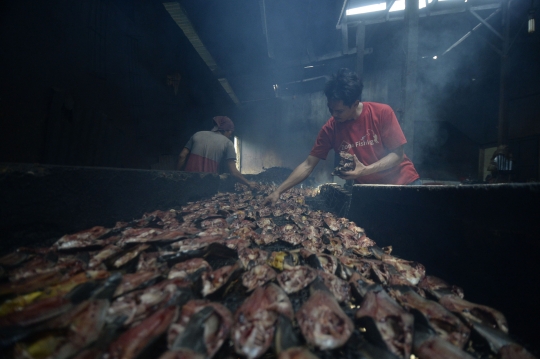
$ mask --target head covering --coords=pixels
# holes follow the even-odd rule
[[[216,127],[214,127],[213,131],[234,131],[234,124],[231,119],[226,116],[217,116],[212,119],[216,123]]]

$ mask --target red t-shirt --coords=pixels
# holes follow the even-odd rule
[[[363,102],[363,110],[358,118],[344,122],[336,122],[332,116],[321,129],[309,155],[325,160],[331,148],[337,153],[344,151],[355,155],[365,165],[369,165],[378,161],[387,155],[393,150],[403,145],[407,142],[395,115],[390,106],[383,104],[371,102]],[[401,185],[408,184],[419,178],[413,164],[405,155],[403,161],[399,164],[386,170],[357,178],[356,182],[362,184],[392,184]]]

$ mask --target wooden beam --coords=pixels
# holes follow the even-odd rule
[[[510,24],[509,21],[509,0],[502,0],[501,9],[502,7],[503,30],[502,52],[500,70],[500,86],[499,103],[498,126],[498,144],[499,146],[508,144],[508,122],[507,105],[506,86],[508,67],[507,63],[508,57]]]
[[[343,55],[347,55],[348,53],[348,28],[347,23],[343,23],[341,27],[342,37],[342,53]]]
[[[496,31],[489,23],[477,14],[474,10],[470,9],[469,12],[474,16],[483,24],[489,29],[497,36],[502,40],[503,40],[503,36]]]
[[[394,5],[395,1],[396,0],[387,0],[386,3],[386,10],[385,18],[386,16],[386,21],[388,21],[390,17],[390,10],[393,5]]]
[[[342,24],[342,19],[346,19],[346,9],[348,2],[348,0],[344,0],[341,11],[339,16],[338,21],[336,25],[336,29],[340,29]]]
[[[356,72],[359,78],[363,78],[363,68],[364,68],[363,64],[365,45],[365,25],[360,23],[357,27],[356,36]]]

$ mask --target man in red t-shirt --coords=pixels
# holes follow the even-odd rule
[[[360,184],[388,184],[405,185],[414,183],[420,178],[413,164],[403,151],[403,145],[407,142],[395,115],[390,106],[383,104],[371,102],[360,102],[363,86],[357,75],[347,69],[342,69],[325,85],[325,92],[328,102],[328,107],[332,116],[321,129],[309,155],[275,191],[267,197],[266,203],[275,203],[281,194],[307,178],[321,159],[325,160],[330,149],[334,149],[338,154],[341,150],[355,155],[355,170],[347,172],[342,172],[341,179],[352,180]]]

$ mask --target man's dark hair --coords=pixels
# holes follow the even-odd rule
[[[363,84],[362,82],[355,73],[346,68],[341,68],[336,74],[332,75],[331,79],[326,83],[324,91],[328,100],[339,100],[343,101],[343,104],[350,107],[356,100],[361,100],[361,96],[363,88]]]

